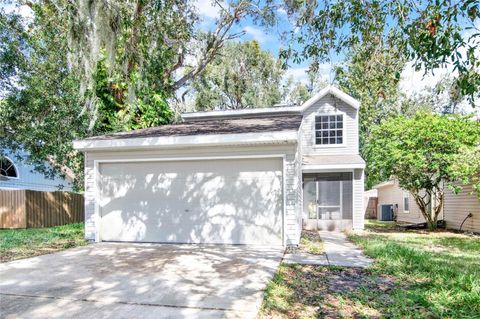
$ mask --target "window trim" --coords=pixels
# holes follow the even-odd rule
[[[15,163],[12,159],[7,156],[3,156],[3,158],[7,159],[13,166],[16,173],[16,177],[13,177],[0,175],[2,178],[11,179],[19,179],[20,177],[19,171],[16,164]]]
[[[313,135],[312,133],[313,144],[313,148],[319,148],[317,149],[326,148],[341,148],[346,147],[346,139],[347,135],[346,122],[346,113],[341,111],[335,110],[337,111],[331,112],[327,112],[315,113],[312,127]],[[341,115],[343,123],[342,134],[343,139],[341,144],[317,144],[316,141],[316,121],[317,117],[322,116],[330,116],[332,115]]]
[[[407,191],[403,191],[402,200],[404,201],[402,202],[403,208],[403,213],[410,213],[410,193]],[[408,201],[408,210],[405,209],[405,199],[409,200]]]

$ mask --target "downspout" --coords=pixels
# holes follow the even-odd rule
[[[473,214],[472,213],[468,213],[468,214],[464,219],[461,224],[460,229],[459,227],[459,231],[462,231],[462,227],[463,227],[465,221],[469,218],[473,217]]]

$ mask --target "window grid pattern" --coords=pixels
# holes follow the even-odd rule
[[[11,161],[6,158],[0,158],[0,176],[2,176],[12,178],[17,178],[18,176],[15,167]]]
[[[343,144],[343,115],[322,115],[316,116],[315,123],[315,143],[318,145],[328,145]]]

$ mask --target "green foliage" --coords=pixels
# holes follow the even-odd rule
[[[358,45],[351,53],[344,64],[336,68],[336,75],[339,86],[342,90],[359,100],[362,104],[359,115],[359,126],[361,152],[363,153],[364,144],[370,134],[371,129],[382,120],[398,113],[397,107],[400,96],[398,86],[400,79],[396,75],[403,70],[405,63],[405,59],[399,51],[395,48],[391,48],[380,42]]]
[[[322,1],[287,1],[288,11],[297,28],[291,32],[292,40],[290,46],[282,50],[281,55],[285,60],[291,59],[296,62],[312,58],[314,67],[324,61],[329,60],[332,54],[347,53],[358,46],[381,42],[391,48],[397,48],[407,60],[414,60],[417,70],[423,69],[429,72],[436,68],[452,65],[458,73],[456,80],[461,95],[469,97],[472,103],[480,94],[480,62],[478,56],[480,33],[475,25],[480,17],[479,1],[471,0],[460,1],[440,0],[436,1],[382,0],[369,0],[337,1],[326,0]]]
[[[121,61],[130,72],[125,73],[107,68],[110,58],[105,50],[100,50],[99,55],[103,57],[96,67],[93,77],[95,85],[85,93],[91,104],[85,105],[82,84],[79,78],[78,70],[70,68],[69,55],[72,51],[71,40],[67,37],[69,24],[69,16],[58,12],[59,7],[51,2],[39,2],[30,4],[33,11],[33,20],[26,19],[15,13],[6,13],[0,10],[0,37],[2,41],[0,47],[0,69],[2,73],[1,82],[3,99],[0,105],[0,149],[8,148],[15,152],[21,149],[26,150],[30,155],[28,159],[23,159],[34,166],[48,177],[62,175],[61,168],[67,166],[75,172],[75,186],[81,190],[83,183],[83,156],[71,148],[73,140],[104,133],[141,128],[169,123],[173,114],[167,102],[172,93],[165,92],[164,84],[169,82],[171,75],[165,77],[160,71],[174,63],[168,57],[170,50],[155,51],[147,50],[150,44],[141,42],[137,48],[145,60],[137,60],[138,56],[124,52],[125,47],[117,48],[112,58]],[[181,36],[180,27],[175,32],[171,31],[162,34]],[[139,72],[139,68],[149,71]],[[125,39],[118,38],[119,43]]]
[[[16,14],[6,14],[0,11],[0,20],[4,22],[2,30],[2,45],[0,49],[0,69],[9,71],[4,80],[4,98],[0,106],[0,149],[9,148],[14,152],[23,148],[31,154],[27,161],[48,177],[60,174],[60,168],[65,165],[74,170],[78,174],[77,187],[82,183],[83,169],[83,157],[72,150],[71,141],[86,136],[89,117],[78,103],[78,82],[68,69],[65,52],[68,52],[68,44],[65,38],[60,35],[66,32],[60,20],[54,23],[51,19],[52,6],[35,6],[38,12],[31,24]],[[54,165],[45,165],[45,161],[52,163]],[[15,54],[8,53],[14,49]]]
[[[4,229],[0,230],[0,262],[6,262],[18,259],[32,257],[78,246],[86,245],[87,242],[84,238],[84,223],[71,224],[46,228],[14,229]]]
[[[458,181],[478,183],[477,173],[480,166],[480,157],[478,151],[480,140],[480,124],[470,118],[457,115],[442,115],[419,112],[410,118],[403,116],[394,117],[373,128],[365,150],[368,158],[367,165],[369,173],[369,186],[378,181],[386,180],[393,176],[397,178],[401,187],[411,192],[425,217],[432,228],[441,209],[445,187],[454,187],[454,183]]]
[[[168,98],[165,93],[147,89],[143,89],[135,93],[133,97],[128,96],[128,84],[120,79],[110,76],[103,60],[98,63],[95,75],[96,83],[96,93],[98,112],[98,117],[95,124],[96,131],[101,132],[111,132],[151,127],[169,123],[173,116],[173,112],[169,106],[168,102]]]
[[[308,77],[306,83],[300,81],[296,81],[291,77],[287,79],[283,87],[283,95],[282,99],[284,103],[291,105],[301,105],[316,93],[327,86],[328,86],[328,82],[320,77],[320,74],[313,72],[307,72]]]
[[[236,109],[258,107],[270,107],[281,101],[281,82],[283,72],[280,65],[272,55],[262,49],[257,41],[227,43],[220,53],[197,79],[192,83],[195,91],[195,105],[198,110],[219,109]]]

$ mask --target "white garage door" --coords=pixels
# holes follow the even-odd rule
[[[282,160],[278,158],[254,159],[201,160],[195,161],[106,163],[100,164],[99,189],[99,204],[101,220],[100,230],[101,240],[110,241],[162,242],[183,243],[271,244],[282,245],[282,216],[283,206],[282,183]]]

